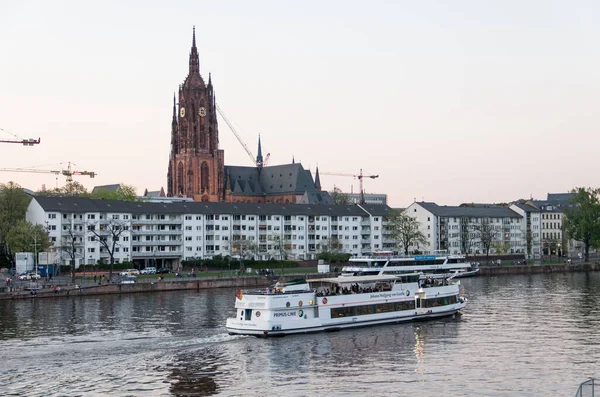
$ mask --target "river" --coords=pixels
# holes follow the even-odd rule
[[[228,335],[224,328],[226,317],[233,315],[234,289],[227,289],[89,297],[67,297],[19,301],[0,301],[0,394],[4,396],[298,396],[527,396],[573,396],[580,382],[600,374],[600,273],[563,273],[523,276],[478,277],[462,280],[462,287],[469,303],[462,315],[441,320],[372,327],[338,332],[265,339]]]

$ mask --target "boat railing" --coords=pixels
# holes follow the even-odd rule
[[[575,397],[594,397],[595,395],[595,386],[597,382],[598,384],[598,379],[595,378],[591,378],[586,381],[582,382],[579,386],[576,395],[575,393]],[[600,387],[600,382],[599,385]]]
[[[283,291],[279,291],[278,289],[268,288],[263,288],[261,289],[254,289],[242,290],[242,294],[247,295],[279,295],[294,294],[312,292],[316,291],[313,289],[305,290]]]

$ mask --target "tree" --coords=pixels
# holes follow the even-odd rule
[[[103,189],[99,189],[92,193],[91,193],[90,197],[96,199],[114,200],[131,201],[138,201],[135,187],[128,185],[124,184],[120,184],[118,188],[114,191]]]
[[[461,250],[467,257],[470,252],[474,244],[474,239],[473,226],[470,222],[470,217],[462,217],[460,220],[460,238]]]
[[[65,186],[39,191],[36,192],[36,196],[68,196],[85,197],[89,197],[90,195],[86,188],[80,183],[76,181],[66,184]]]
[[[395,239],[399,247],[403,248],[404,254],[408,255],[410,246],[416,244],[426,246],[428,242],[425,236],[420,229],[421,224],[418,220],[400,211],[394,211],[387,219],[387,228],[392,231],[391,235],[393,239]]]
[[[481,218],[481,222],[473,225],[473,229],[477,234],[481,242],[482,246],[485,251],[486,255],[486,261],[489,256],[489,252],[492,244],[500,232],[493,224],[492,220],[489,218]]]
[[[600,240],[600,202],[599,197],[600,193],[600,189],[588,188],[579,187],[572,190],[574,196],[571,200],[573,206],[565,209],[566,216],[565,225],[565,229],[570,238],[582,242],[584,249],[584,257],[585,261],[589,261],[589,251],[590,247],[598,247]]]
[[[127,223],[116,219],[106,219],[96,223],[89,223],[87,226],[87,231],[99,242],[101,247],[108,253],[110,260],[109,280],[111,280],[113,270],[115,249],[120,246],[120,238],[123,233],[129,229]]]
[[[321,245],[321,253],[337,254],[342,252],[343,244],[341,240],[337,238],[330,238],[332,239],[328,239],[326,243],[322,244]]]
[[[74,227],[70,225],[65,225],[63,230],[60,243],[56,247],[62,258],[68,259],[72,269],[71,274],[73,281],[75,277],[75,266],[77,258],[83,258],[85,261],[85,256],[83,238],[84,238],[83,233],[82,226],[78,225]]]
[[[50,246],[50,244],[48,236],[42,225],[35,225],[22,219],[21,219],[11,228],[6,237],[6,243],[9,248],[9,252],[13,253],[20,252],[42,252],[47,250]]]
[[[334,187],[330,194],[333,200],[333,204],[346,205],[352,204],[351,203],[348,194],[342,192],[342,190],[336,187]]]
[[[2,252],[4,256],[4,261],[14,267],[14,252],[7,243],[7,237],[11,231],[17,224],[20,221],[25,219],[25,215],[31,198],[19,185],[13,182],[9,182],[6,184],[0,184],[0,243],[2,247]]]

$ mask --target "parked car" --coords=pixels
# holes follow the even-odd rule
[[[147,267],[139,272],[141,273],[139,274],[156,274],[157,272],[157,271],[156,267]]]
[[[156,274],[168,274],[172,271],[168,268],[161,268],[156,271]]]
[[[136,281],[136,276],[130,275],[126,276],[123,276],[120,281],[121,284],[134,284]]]
[[[30,272],[23,274],[18,277],[20,281],[21,280],[37,280],[41,279],[41,275],[38,273],[33,272]]]
[[[140,271],[136,269],[127,269],[121,272],[120,273],[121,276],[135,275],[139,275],[140,273]]]

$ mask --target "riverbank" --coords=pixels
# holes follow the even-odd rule
[[[6,300],[52,298],[139,293],[154,292],[163,292],[185,290],[196,290],[216,288],[241,288],[246,289],[267,287],[279,280],[286,281],[301,277],[307,277],[307,273],[296,273],[283,276],[241,276],[225,277],[221,276],[194,278],[169,278],[159,281],[138,282],[133,284],[120,284],[116,283],[86,286],[70,285],[61,287],[59,293],[50,287],[36,289],[35,294],[30,290],[24,290],[0,293],[0,300]],[[505,265],[492,266],[482,265],[477,277],[482,277],[509,275],[576,272],[591,272],[600,270],[600,264],[589,263],[564,264]],[[310,273],[310,277],[335,277],[334,273],[324,273],[320,274]]]

